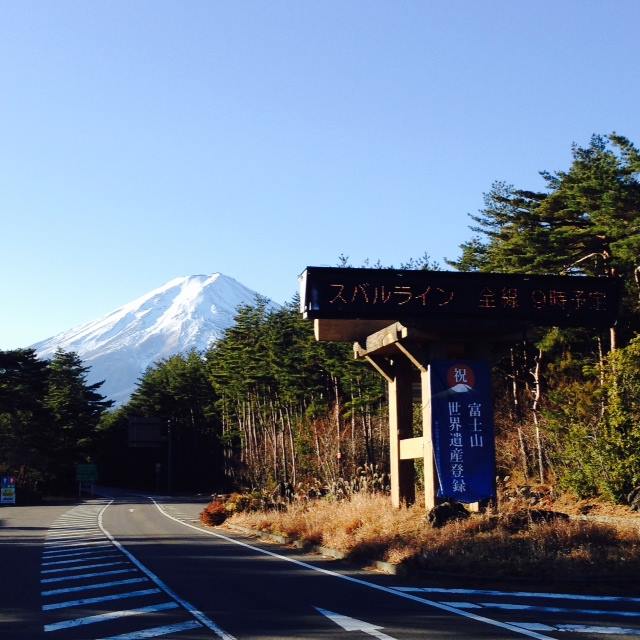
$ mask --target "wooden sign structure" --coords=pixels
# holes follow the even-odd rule
[[[300,304],[303,317],[313,321],[317,341],[354,341],[354,357],[367,361],[386,381],[388,386],[391,494],[393,507],[415,501],[414,459],[424,460],[425,507],[429,509],[435,506],[438,486],[432,435],[430,363],[437,359],[471,358],[487,360],[496,344],[520,338],[532,326],[581,326],[605,329],[615,324],[620,295],[618,280],[578,276],[551,276],[404,270],[308,267],[300,277]],[[413,382],[420,382],[422,413],[422,434],[413,435]]]

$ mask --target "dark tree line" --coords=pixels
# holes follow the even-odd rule
[[[18,484],[18,496],[45,491],[68,491],[75,479],[75,464],[87,462],[93,454],[97,430],[101,417],[112,403],[98,393],[101,383],[90,385],[85,381],[88,370],[76,354],[58,351],[50,361],[38,359],[33,349],[0,351],[0,472],[16,475]]]
[[[350,347],[338,344],[316,343],[312,327],[300,317],[298,300],[275,310],[261,297],[252,304],[239,307],[232,327],[204,354],[178,355],[158,363],[142,376],[136,391],[127,404],[105,418],[102,425],[103,445],[100,456],[106,468],[116,469],[115,459],[124,455],[140,460],[154,453],[137,450],[126,452],[127,421],[129,416],[161,417],[171,429],[174,489],[228,485],[258,487],[284,485],[295,488],[303,481],[334,482],[342,476],[355,474],[359,465],[386,465],[386,426],[383,418],[384,390],[380,380],[362,364],[354,362]],[[165,453],[155,451],[155,459],[165,466]],[[146,482],[151,478],[147,460]]]

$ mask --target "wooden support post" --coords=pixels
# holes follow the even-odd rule
[[[406,366],[395,365],[393,379],[388,383],[389,397],[389,428],[390,450],[391,498],[393,508],[399,508],[403,502],[410,504],[415,501],[415,484],[413,460],[409,459],[402,460],[400,454],[400,440],[411,437],[412,433],[412,402],[411,373]]]
[[[421,371],[421,388],[422,420],[424,447],[424,476],[425,508],[428,511],[436,506],[437,498],[437,472],[435,464],[435,459],[432,434],[431,390],[430,373],[429,369]]]

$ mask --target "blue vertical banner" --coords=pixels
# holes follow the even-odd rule
[[[430,366],[432,426],[435,459],[439,484],[438,497],[465,503],[470,503],[495,496],[495,452],[490,371],[488,363],[480,361],[457,361],[432,361]]]

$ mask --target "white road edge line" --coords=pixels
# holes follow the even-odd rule
[[[152,581],[186,610],[203,625],[207,627],[223,640],[236,640],[235,637],[227,633],[204,614],[176,593],[157,576],[139,561],[126,549],[122,546],[104,526],[103,520],[103,516],[108,507],[114,502],[111,499],[102,509],[98,516],[98,524],[101,530],[118,549],[129,558],[132,563]]]
[[[540,640],[555,640],[554,638],[520,628],[514,625],[482,616],[428,599],[416,596],[361,579],[346,575],[326,569],[263,549],[248,544],[216,532],[200,528],[180,520],[167,513],[163,509],[153,497],[147,496],[162,514],[180,524],[200,532],[252,550],[262,554],[277,558],[320,573],[383,592],[391,595],[423,604],[463,617],[482,623],[509,630],[515,633]]]

